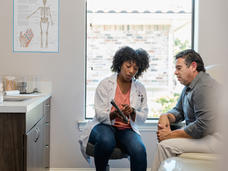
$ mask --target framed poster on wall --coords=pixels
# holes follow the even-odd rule
[[[59,6],[59,0],[13,0],[13,52],[20,52],[55,53],[59,53],[59,11],[60,13]]]

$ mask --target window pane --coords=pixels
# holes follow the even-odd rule
[[[145,86],[147,90],[149,113],[148,118],[158,118],[160,113],[165,112],[174,106],[182,88],[182,87],[177,81],[174,75],[175,64],[174,55],[178,52],[187,48],[191,48],[192,26],[192,0],[87,0],[87,63],[86,108],[86,118],[92,118],[94,115],[94,105],[93,107],[95,90],[99,82],[106,77],[112,74],[110,69],[114,53],[122,46],[129,46],[133,48],[144,48],[150,55],[150,68],[139,79]]]

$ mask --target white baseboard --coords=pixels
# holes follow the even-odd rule
[[[50,168],[50,170],[48,171],[95,171],[95,168]],[[110,171],[130,171],[130,169],[128,168],[110,168]],[[147,171],[150,171],[150,168],[148,168]]]

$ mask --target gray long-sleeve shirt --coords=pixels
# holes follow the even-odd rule
[[[185,120],[186,124],[184,131],[189,135],[194,138],[201,138],[207,135],[215,132],[216,120],[215,104],[217,103],[217,95],[216,91],[219,87],[217,82],[213,79],[207,73],[203,72],[199,72],[199,73],[191,83],[183,89],[180,97],[175,107],[167,113],[172,113],[175,117],[177,122]]]

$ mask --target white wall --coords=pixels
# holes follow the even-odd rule
[[[78,134],[76,127],[76,121],[83,120],[84,105],[84,69],[85,27],[85,8],[84,0],[60,0],[60,54],[48,54],[20,53],[12,53],[12,41],[13,1],[5,1],[1,3],[0,10],[1,31],[0,32],[0,74],[24,75],[33,74],[38,75],[40,79],[51,81],[53,86],[53,94],[51,110],[51,167],[56,168],[80,168],[89,167],[81,156],[77,140]],[[227,36],[227,28],[224,22],[227,20],[227,9],[225,4],[225,0],[200,0],[199,5],[199,50],[206,64],[210,64],[217,63],[221,57],[226,57],[225,50],[227,44],[225,36]],[[147,148],[148,158],[148,167],[151,166],[152,157],[155,144],[155,134],[151,132],[142,132],[142,136]],[[128,160],[111,162],[114,167],[128,167]]]
[[[1,24],[0,35],[0,74],[19,75],[26,75],[31,74],[38,75],[41,80],[48,80],[52,82],[53,88],[53,94],[51,110],[51,167],[73,167],[88,167],[84,162],[83,164],[79,151],[79,147],[77,141],[78,133],[76,129],[76,120],[83,120],[84,102],[84,48],[85,26],[84,13],[85,15],[84,0],[60,0],[60,54],[38,53],[12,53],[13,19],[13,1],[3,1],[0,6],[0,20]]]
[[[225,0],[197,0],[195,1],[199,1],[199,20],[198,45],[199,53],[200,53],[204,60],[206,65],[214,64],[216,63],[220,63],[221,58],[222,59],[226,56],[225,52],[227,44],[226,42],[227,38],[227,26],[226,28],[227,23],[228,7]]]

